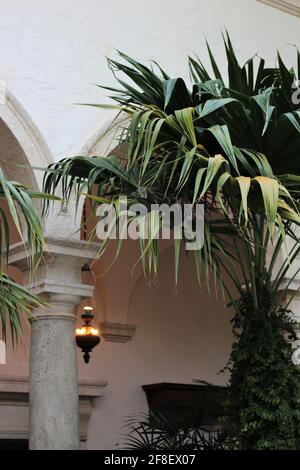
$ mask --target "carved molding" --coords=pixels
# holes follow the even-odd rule
[[[0,439],[28,439],[29,435],[29,381],[27,377],[0,377]],[[87,439],[87,434],[88,426],[92,412],[94,399],[102,397],[107,382],[102,381],[79,380],[79,403],[80,425],[80,437],[82,448]]]
[[[300,17],[300,6],[297,6],[294,2],[290,1],[282,0],[256,0],[262,3],[263,3],[275,8],[280,9],[280,10],[295,16]]]
[[[23,281],[26,287],[31,290],[34,294],[39,295],[43,294],[51,305],[55,305],[60,299],[63,304],[67,303],[76,305],[83,299],[92,297],[94,289],[93,285],[82,283],[81,274],[81,270],[82,266],[94,258],[98,249],[98,245],[78,240],[69,240],[55,239],[47,237],[44,256],[35,273],[34,279],[32,279],[28,268],[29,257],[27,247],[22,243],[15,244],[10,247],[9,264],[16,267],[24,272]],[[49,308],[44,314],[45,318],[56,313]]]
[[[87,298],[92,297],[94,288],[93,286],[86,284],[73,283],[66,281],[65,283],[56,281],[51,279],[42,279],[42,280],[32,283],[26,286],[28,288],[35,294],[38,295],[46,293],[49,294],[58,294],[73,295],[76,297]]]
[[[80,266],[84,264],[88,261],[93,260],[96,254],[99,250],[99,245],[96,243],[88,242],[80,240],[66,240],[61,238],[45,237],[45,248],[44,257],[42,263],[53,262],[53,258],[60,257],[68,258],[69,257],[77,260]],[[30,251],[26,245],[23,242],[19,242],[10,246],[9,259],[9,264],[16,267],[22,271],[26,271],[29,267],[28,260]]]
[[[136,330],[136,326],[131,324],[108,322],[104,322],[100,323],[100,327],[102,336],[106,341],[111,342],[117,342],[124,343],[130,340],[133,336]]]

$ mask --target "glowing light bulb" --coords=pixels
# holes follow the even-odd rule
[[[87,312],[92,312],[93,310],[93,308],[89,306],[86,306],[82,309]]]
[[[93,308],[89,306],[84,307],[84,312],[81,317],[84,321],[85,324],[80,327],[76,329],[76,343],[78,347],[80,347],[84,355],[83,355],[85,363],[88,363],[90,358],[90,354],[94,347],[100,343],[100,337],[98,329],[91,325],[91,323],[94,317]]]

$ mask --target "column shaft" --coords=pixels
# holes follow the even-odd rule
[[[77,363],[74,332],[75,310],[81,299],[91,297],[93,293],[93,286],[83,284],[81,278],[81,267],[94,258],[98,246],[88,245],[84,242],[73,240],[52,239],[47,238],[47,250],[32,280],[28,264],[28,254],[26,248],[20,243],[13,246],[10,251],[10,263],[23,271],[23,278],[26,286],[34,293],[44,298],[48,304],[48,308],[36,308],[33,312],[30,359],[30,449],[39,450],[64,450],[79,449],[79,413]]]
[[[79,411],[77,366],[74,335],[74,323],[75,317],[71,315],[62,314],[50,316],[38,316],[32,323],[30,365],[30,450],[73,450],[79,449]]]

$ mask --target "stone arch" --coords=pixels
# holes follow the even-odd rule
[[[6,91],[5,100],[0,103],[0,167],[4,173],[7,179],[17,181],[34,190],[42,190],[42,184],[43,172],[34,170],[33,167],[45,168],[54,161],[53,160],[51,153],[43,137],[30,117],[23,107],[9,91]],[[20,347],[13,350],[9,334],[7,346],[8,350],[7,359],[7,364],[2,366],[4,373],[8,370],[17,374],[24,370],[28,370],[29,356],[29,327],[24,318],[23,325],[23,335]],[[17,268],[13,266],[8,266],[7,271],[17,283],[22,284],[24,280],[21,271]],[[11,246],[21,241],[17,230],[13,229],[13,221],[8,217],[11,229],[10,238]],[[2,202],[3,206],[5,210],[5,202]]]
[[[112,118],[106,121],[100,128],[96,130],[84,144],[80,150],[79,155],[87,156],[98,155],[105,156],[110,153],[110,149],[111,149],[117,145],[116,132],[117,129],[128,122],[128,117],[120,115],[114,119]]]
[[[86,299],[84,302],[96,307],[97,319],[99,321],[104,338],[109,341],[124,342],[128,341],[132,337],[134,330],[134,326],[127,323],[127,305],[129,301],[131,291],[141,274],[139,266],[135,271],[134,279],[129,279],[131,276],[129,265],[134,262],[135,250],[132,246],[124,254],[121,254],[121,260],[116,265],[109,269],[110,263],[114,256],[114,248],[112,243],[102,259],[95,261],[92,265],[92,276],[87,273],[83,273],[83,279],[85,283],[95,284],[95,293],[93,299]],[[118,147],[118,141],[116,137],[116,130],[128,121],[128,117],[118,116],[115,120],[112,118],[108,120],[97,130],[91,136],[84,144],[77,154],[84,156],[107,156],[112,153],[112,148],[115,155],[122,155],[122,148]],[[122,312],[115,312],[109,285],[118,278],[118,272],[120,275],[120,265],[126,266],[126,283],[121,283],[125,289],[124,298],[124,308]],[[85,203],[82,199],[79,214],[85,215]],[[82,233],[80,237],[85,238]]]
[[[24,108],[10,92],[6,90],[5,98],[0,105],[0,166],[7,179],[16,181],[34,190],[42,190],[42,186],[43,172],[34,168],[46,168],[49,164],[53,163],[53,158],[49,149],[42,135]],[[11,244],[19,242],[20,238],[16,231],[11,230]],[[37,200],[37,207],[40,211],[40,205]]]
[[[94,297],[91,301],[92,305],[96,307],[97,315],[103,335],[106,341],[125,342],[132,338],[135,328],[128,316],[131,303],[137,287],[144,276],[142,263],[135,264],[139,257],[139,251],[138,244],[129,240],[125,240],[126,246],[121,252],[116,263],[110,267],[111,261],[113,260],[115,251],[114,245],[112,242],[104,256],[92,266],[93,275],[88,281],[88,275],[85,274],[86,281],[95,284],[95,292]],[[118,146],[118,141],[116,137],[116,131],[119,126],[123,126],[128,122],[128,118],[120,116],[115,119],[113,127],[111,126],[112,120],[108,121],[96,132],[92,136],[81,149],[79,154],[85,156],[107,156],[111,154],[122,156],[124,149]],[[170,250],[171,242],[164,240],[159,246],[160,257]],[[115,295],[115,286],[118,286],[118,295]],[[122,300],[122,308],[120,308],[119,300],[121,296]]]
[[[35,170],[29,167],[40,167],[44,168],[53,162],[53,158],[49,149],[42,135],[28,114],[23,107],[10,92],[7,91],[5,102],[0,105],[0,135],[1,141],[0,152],[1,166],[8,178],[13,177],[13,179],[27,184],[32,184],[35,189],[41,189],[42,179],[43,175],[42,172]],[[14,161],[17,165],[13,168],[9,161],[9,156],[14,156]]]

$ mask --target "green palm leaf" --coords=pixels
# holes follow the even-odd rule
[[[249,243],[249,261],[265,254],[262,247],[254,256],[255,227],[266,225],[268,234],[273,233],[276,226],[283,238],[293,222],[299,223],[299,183],[300,117],[298,107],[286,101],[291,98],[291,85],[296,76],[293,69],[289,70],[278,55],[276,66],[267,68],[263,59],[251,57],[244,65],[240,65],[228,33],[223,36],[228,68],[228,80],[223,77],[209,45],[207,49],[211,67],[210,72],[199,58],[189,58],[190,73],[193,82],[191,88],[180,78],[172,78],[159,66],[154,70],[136,61],[123,53],[118,53],[123,62],[109,59],[109,64],[119,84],[119,88],[109,88],[115,92],[114,99],[121,107],[121,111],[130,117],[130,125],[120,142],[128,144],[129,149],[122,162],[113,157],[77,157],[63,160],[50,168],[44,179],[45,192],[53,194],[58,185],[62,185],[63,193],[67,199],[74,187],[81,193],[86,186],[88,194],[96,194],[100,201],[104,198],[115,203],[123,196],[127,196],[131,202],[156,203],[205,203],[207,218],[205,222],[206,239],[203,249],[195,258],[207,279],[209,267],[215,273],[220,271],[226,257],[235,258],[235,250],[225,237],[224,226],[213,225],[215,217],[223,219],[237,237]],[[156,269],[157,245],[152,242],[141,245],[142,255],[147,253],[151,267]],[[176,241],[175,252],[176,273],[179,263],[180,245]],[[245,281],[246,285],[253,284],[252,274]],[[119,74],[125,75],[130,83],[119,78]]]

